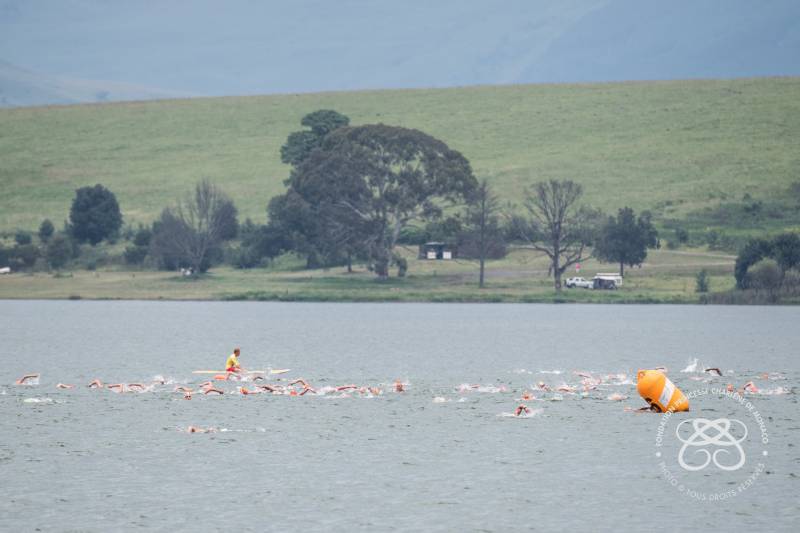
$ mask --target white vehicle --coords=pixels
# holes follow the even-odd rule
[[[567,288],[575,288],[575,287],[588,289],[593,287],[593,282],[582,277],[572,277],[567,279],[565,284]]]

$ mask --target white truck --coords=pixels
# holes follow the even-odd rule
[[[565,284],[567,288],[573,288],[577,287],[580,288],[589,289],[593,287],[593,281],[587,280],[582,277],[572,277],[567,279]]]

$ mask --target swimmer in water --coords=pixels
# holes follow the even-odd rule
[[[522,404],[520,404],[517,408],[515,414],[515,416],[520,416],[524,413],[525,414],[530,414],[530,410],[526,405]]]
[[[395,392],[399,393],[401,392],[405,392],[405,388],[403,383],[398,379],[394,381],[394,388]]]
[[[95,379],[87,385],[90,388],[103,388],[103,384],[101,380],[97,379]]]
[[[527,401],[535,400],[535,398],[533,395],[533,394],[526,390],[523,394],[522,393],[521,399]]]
[[[127,388],[132,391],[137,390],[135,391],[141,392],[145,390],[146,388],[143,384],[139,383],[131,383],[127,385]]]
[[[203,392],[205,396],[206,395],[210,393],[214,393],[219,395],[223,395],[224,391],[221,390],[212,386],[206,388],[205,387]]]
[[[755,394],[759,393],[759,389],[752,381],[748,381],[743,387],[742,391]]]
[[[304,395],[309,392],[316,394],[316,390],[309,385],[304,379],[300,378],[288,384],[290,387],[296,384],[300,384],[304,389],[299,393],[295,394],[300,396]]]
[[[212,427],[207,428],[203,428],[194,426],[188,426],[186,430],[187,433],[214,433],[218,430]]]
[[[538,388],[543,391],[548,392],[551,390],[550,387],[543,382],[540,381],[537,385]]]
[[[119,384],[110,384],[105,387],[107,388],[114,391],[115,392],[120,393],[125,391],[125,385],[121,383],[117,383]]]
[[[718,376],[722,376],[722,373],[720,369],[716,367],[711,367],[713,368],[706,368],[705,371],[706,373],[715,374]]]
[[[40,378],[38,373],[35,374],[27,374],[16,380],[15,384],[19,385],[23,385],[26,381]]]
[[[74,388],[74,385],[65,384],[61,383],[56,384],[56,388],[61,389],[70,389]]]

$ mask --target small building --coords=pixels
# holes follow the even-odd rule
[[[454,259],[457,255],[455,246],[447,243],[439,242],[429,242],[419,246],[419,259],[440,260],[449,260]]]

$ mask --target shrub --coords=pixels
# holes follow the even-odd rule
[[[152,238],[152,232],[149,228],[140,227],[133,238],[134,245],[138,247],[148,247]]]
[[[708,273],[706,269],[702,269],[696,276],[696,285],[695,292],[700,293],[707,293],[709,290],[709,280]]]
[[[770,259],[765,259],[757,263],[749,269],[746,278],[746,283],[748,288],[771,291],[780,288],[782,281],[782,277],[780,269],[776,262]]]
[[[228,260],[235,268],[244,269],[254,268],[260,265],[262,260],[261,255],[256,248],[249,246],[242,246],[242,247],[230,250],[228,253],[229,258]]]
[[[132,245],[134,246],[127,246],[123,254],[124,259],[127,264],[132,265],[141,265],[144,261],[147,255],[148,251],[148,247],[146,246]]]
[[[15,235],[15,242],[19,245],[27,245],[31,244],[32,240],[31,234],[27,232],[23,231],[17,231]]]
[[[675,236],[677,241],[682,244],[686,244],[689,239],[689,232],[685,229],[679,227],[675,229]]]
[[[709,230],[706,234],[706,243],[709,247],[713,249],[717,246],[719,242],[720,236],[719,232],[716,230]]]
[[[32,244],[26,244],[24,245],[18,245],[13,248],[11,252],[11,256],[9,262],[12,269],[32,268],[40,254],[39,248]]]
[[[52,268],[59,269],[66,265],[71,258],[73,253],[72,244],[68,238],[63,234],[59,233],[52,238],[48,244],[45,253],[45,257],[48,263]]]
[[[71,233],[79,243],[88,242],[93,245],[116,234],[122,225],[122,216],[115,195],[110,191],[98,183],[93,187],[78,188],[70,210]]]
[[[48,242],[52,236],[54,232],[54,225],[49,219],[45,219],[41,224],[39,228],[38,235],[40,240],[44,243]]]

